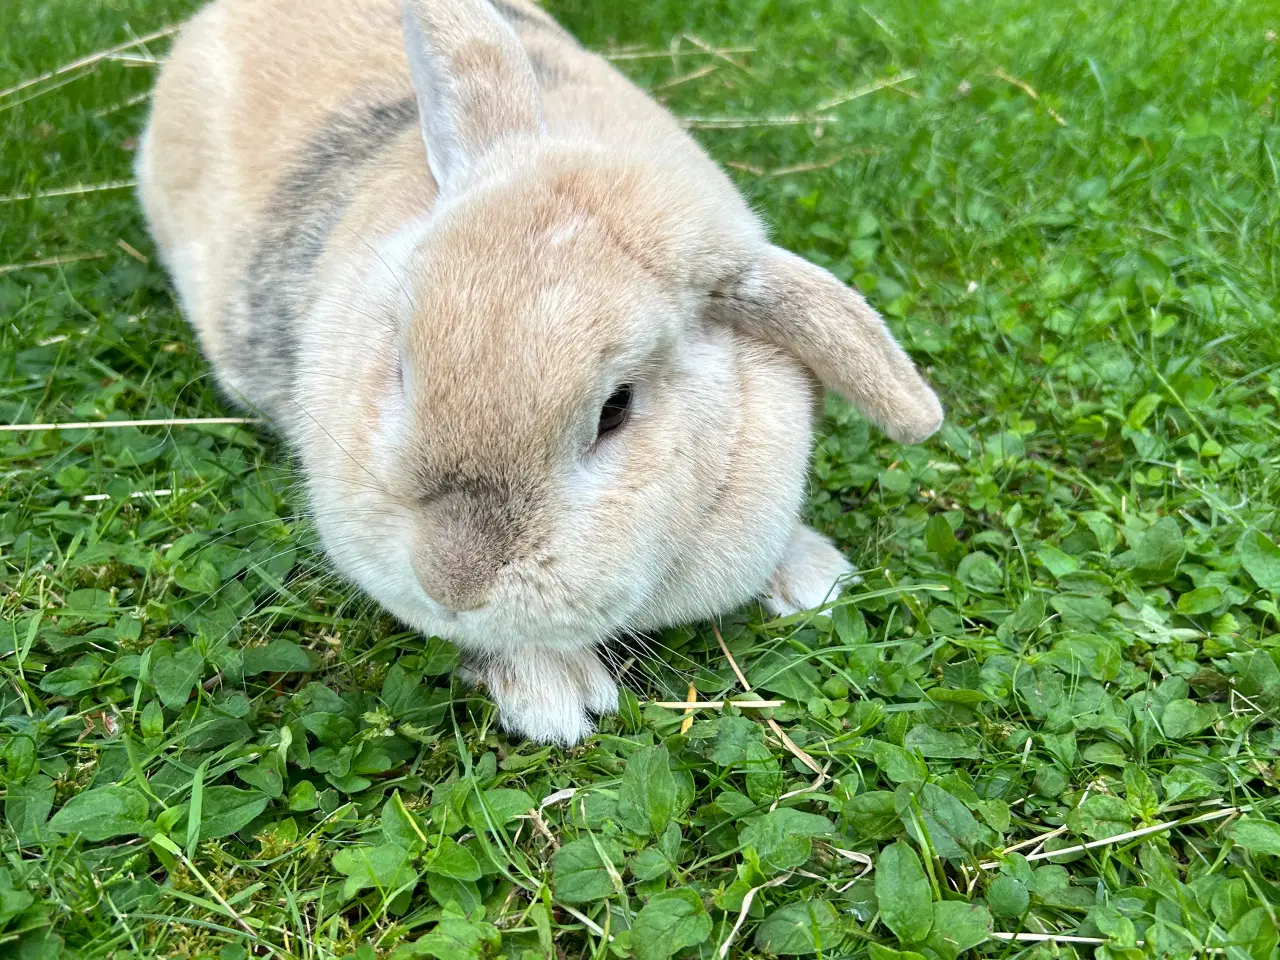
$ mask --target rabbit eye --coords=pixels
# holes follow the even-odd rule
[[[631,384],[623,384],[617,388],[601,407],[598,424],[597,439],[622,427],[626,422],[629,416],[631,405],[633,388]]]

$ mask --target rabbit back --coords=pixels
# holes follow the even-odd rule
[[[143,137],[138,164],[141,197],[161,255],[174,277],[180,299],[222,386],[232,399],[279,422],[288,420],[302,318],[313,294],[313,277],[374,236],[393,232],[401,221],[430,211],[438,190],[427,165],[397,0],[216,0],[188,22],[158,78],[150,121]],[[666,113],[599,57],[586,51],[546,13],[522,0],[496,0],[492,6],[518,32],[542,94],[545,127],[551,136],[676,156],[717,180],[724,177]]]

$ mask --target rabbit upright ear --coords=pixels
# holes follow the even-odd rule
[[[776,246],[767,246],[754,264],[712,294],[713,311],[742,331],[776,345],[801,360],[827,386],[848,399],[889,436],[898,442],[916,443],[933,434],[942,424],[943,412],[939,400],[877,314],[860,295],[826,271]]]
[[[404,39],[432,175],[443,193],[458,182],[470,163],[502,139],[513,134],[536,133],[542,128],[542,101],[533,68],[518,35],[487,0],[401,0]]]

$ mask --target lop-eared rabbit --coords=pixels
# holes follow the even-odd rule
[[[917,442],[935,432],[943,416],[938,400],[871,307],[830,274],[775,246],[729,180],[663,108],[524,0],[215,0],[188,22],[161,72],[137,167],[146,214],[187,316],[228,400],[265,415],[297,455],[326,552],[338,570],[410,627],[457,643],[470,677],[486,686],[507,729],[536,739],[573,745],[592,731],[592,716],[616,708],[617,688],[597,649],[612,637],[720,615],[758,597],[777,615],[822,605],[851,570],[836,547],[799,521],[821,385],[839,392],[896,441]]]

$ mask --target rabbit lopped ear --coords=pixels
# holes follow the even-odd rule
[[[507,135],[538,133],[542,128],[542,101],[534,71],[518,35],[487,0],[401,0],[404,39],[432,175],[444,193],[461,181],[470,163]]]
[[[891,438],[904,443],[920,442],[940,428],[944,413],[937,397],[877,314],[856,291],[844,285],[828,272],[777,246],[767,246],[756,263],[711,295],[715,313],[739,329],[782,348],[807,365],[822,383],[848,399]]]

